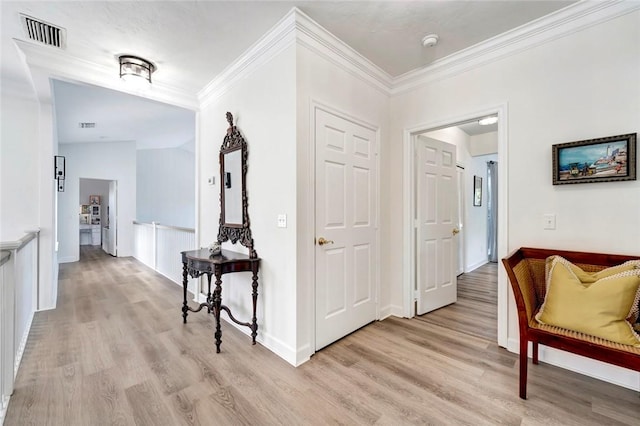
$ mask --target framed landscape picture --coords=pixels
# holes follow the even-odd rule
[[[629,134],[552,145],[553,165],[553,185],[566,184],[602,182],[636,180],[636,145],[637,133]]]

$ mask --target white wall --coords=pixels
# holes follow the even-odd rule
[[[403,144],[403,130],[424,123],[439,121],[508,103],[508,152],[506,156],[508,175],[499,178],[508,180],[508,251],[524,245],[590,251],[638,254],[640,250],[640,181],[553,186],[551,182],[551,144],[636,132],[640,125],[640,25],[640,10],[629,14],[577,32],[509,57],[477,67],[448,78],[427,83],[411,91],[393,97],[391,103],[391,143],[399,149],[390,152],[391,187],[402,187]],[[591,374],[600,374],[622,383],[630,377],[638,384],[638,374],[599,364],[581,369]],[[402,258],[394,256],[389,266],[394,298],[399,304],[402,300]],[[518,331],[514,304],[510,296],[508,338],[511,345],[516,342]],[[401,247],[404,223],[393,222],[389,245]],[[403,205],[402,191],[383,191],[383,204]],[[553,231],[543,230],[542,217],[546,213],[556,213],[557,229]],[[569,366],[583,362],[563,353],[561,365]],[[590,203],[588,209],[575,209],[586,202]]]
[[[110,142],[101,143],[61,144],[59,148],[60,155],[66,156],[66,179],[65,192],[58,194],[58,210],[59,248],[58,258],[60,262],[71,262],[79,260],[79,220],[78,216],[79,184],[80,178],[91,179],[114,180],[118,181],[117,207],[118,257],[133,256],[133,222],[135,218],[136,200],[136,151],[135,142]]]
[[[469,272],[488,262],[487,245],[487,231],[488,227],[487,218],[488,210],[487,161],[497,161],[498,157],[497,154],[490,154],[472,157],[468,167],[465,171],[465,187],[468,194],[467,211],[466,237],[465,266],[465,272]],[[474,176],[478,176],[482,177],[482,195],[481,206],[473,206],[474,182]]]
[[[498,149],[498,136],[497,132],[490,132],[482,134],[470,136],[469,143],[469,151],[471,156],[477,156],[490,154],[497,153]]]
[[[164,225],[191,228],[195,228],[195,153],[178,148],[171,149],[150,149],[137,151],[137,163],[136,220],[149,223],[154,221]],[[210,162],[217,164],[217,157],[209,158]]]
[[[199,117],[198,158],[199,237],[198,246],[206,246],[217,239],[220,208],[219,204],[220,188],[219,151],[228,127],[225,115],[228,110],[234,115],[234,122],[248,143],[248,160],[247,185],[248,209],[255,248],[261,260],[259,280],[257,317],[259,326],[258,341],[291,363],[295,363],[296,327],[296,178],[295,46],[290,45],[250,74],[228,88],[224,94],[202,107]],[[249,272],[223,276],[223,299],[237,319],[251,319],[251,284]],[[287,214],[287,228],[277,228],[277,217],[279,213]],[[216,176],[216,185],[210,186],[206,181],[209,176]],[[227,243],[222,247],[239,251],[246,251],[240,246],[232,247]],[[248,328],[242,327],[242,331],[248,332]]]
[[[2,91],[0,98],[0,202],[0,241],[14,241],[24,236],[25,230],[32,230],[40,224],[39,216],[40,200],[39,196],[40,156],[38,133],[39,111],[38,103],[34,100],[9,94]],[[53,174],[50,179],[53,183]]]
[[[52,130],[52,109],[50,103],[37,101],[28,97],[31,88],[14,85],[12,81],[3,80],[0,98],[0,241],[15,241],[24,236],[25,231],[40,228],[39,281],[39,292],[37,296],[37,308],[48,309],[55,306],[57,295],[57,282],[58,268],[55,247],[55,224],[53,208],[56,202],[53,157],[57,150],[57,140],[51,138]],[[34,77],[35,82],[42,80]]]
[[[386,187],[388,180],[388,169],[382,166],[381,162],[391,149],[388,143],[388,129],[389,99],[387,95],[355,76],[344,68],[319,55],[303,44],[297,46],[297,145],[296,149],[297,175],[297,222],[296,226],[297,238],[297,301],[298,311],[296,316],[298,364],[305,361],[315,351],[315,286],[315,254],[316,248],[313,243],[315,235],[314,208],[315,171],[313,128],[313,107],[318,104],[336,111],[378,129],[379,182],[381,187]],[[394,248],[387,245],[389,222],[400,219],[402,206],[391,206],[381,202],[378,218],[379,234],[379,251],[380,259],[385,259]],[[387,316],[395,309],[391,306],[387,272],[382,265],[378,273],[379,289],[378,309],[381,317]]]
[[[201,108],[198,154],[199,218],[200,246],[207,245],[216,238],[219,213],[219,164],[210,160],[217,157],[227,126],[224,118],[226,110],[233,113],[239,128],[247,140],[249,148],[247,186],[252,231],[258,255],[262,258],[258,304],[259,341],[292,364],[297,365],[307,360],[315,349],[314,284],[315,235],[314,213],[314,151],[311,126],[312,106],[319,103],[379,128],[380,151],[387,150],[388,95],[357,78],[350,72],[321,57],[302,44],[294,45],[293,40],[274,57],[270,58],[230,87],[224,87],[223,95]],[[250,291],[249,275],[242,277],[232,276],[224,278],[232,284],[223,286],[224,300],[239,317],[250,317],[250,305],[247,297]],[[380,306],[388,312],[389,292],[383,277]],[[287,228],[276,228],[278,214],[287,214]],[[216,176],[216,186],[210,186],[205,182],[208,176]],[[385,177],[382,171],[379,178],[384,186]],[[382,217],[389,215],[386,205]]]

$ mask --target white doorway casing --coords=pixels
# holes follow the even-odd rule
[[[457,250],[457,264],[456,275],[458,276],[464,273],[465,265],[465,218],[464,220],[465,210],[465,168],[457,164],[457,175],[458,179],[457,184],[457,194],[458,198],[457,202],[458,216],[458,234],[456,250]]]
[[[415,168],[413,155],[415,151],[415,137],[419,134],[494,114],[498,115],[498,175],[503,176],[508,176],[508,153],[507,128],[508,104],[505,102],[456,116],[430,122],[404,129],[403,136],[403,214],[403,316],[410,318],[415,316],[414,294],[413,289],[416,278],[414,218],[415,204],[413,195],[415,191],[414,179],[415,173]],[[497,326],[498,344],[503,347],[507,347],[508,315],[508,282],[504,269],[498,268],[498,305]],[[508,192],[507,179],[500,179],[498,187],[498,215],[499,219],[498,228],[498,255],[499,259],[506,256],[508,248],[507,221]]]

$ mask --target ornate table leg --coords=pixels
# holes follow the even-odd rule
[[[216,352],[220,354],[221,337],[222,335],[220,322],[221,300],[221,293],[222,289],[221,286],[221,270],[217,267],[215,273],[216,279],[215,284],[215,288],[213,296],[214,312],[216,324],[215,338],[216,340]]]
[[[208,273],[207,275],[208,285],[208,290],[207,297],[206,301],[208,305],[207,308],[209,315],[212,311],[212,305],[211,290],[211,286],[212,274]]]
[[[183,304],[182,309],[183,323],[187,324],[187,314],[188,310],[187,299],[188,274],[188,272],[187,263],[183,263]]]
[[[253,314],[251,327],[252,333],[251,332],[252,340],[252,344],[255,345],[256,343],[256,339],[258,326],[257,321],[256,310],[258,291],[257,292],[258,284],[258,272],[257,267],[253,267],[252,286]]]

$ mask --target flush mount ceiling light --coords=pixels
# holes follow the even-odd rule
[[[147,84],[151,84],[151,75],[156,69],[152,63],[142,58],[129,55],[123,55],[119,57],[120,69],[120,78],[126,82],[132,82],[138,84],[142,83]]]
[[[494,124],[498,122],[498,117],[496,116],[491,116],[483,118],[479,120],[478,119],[478,124],[484,126]]]
[[[439,37],[437,34],[430,34],[426,36],[422,39],[422,43],[424,47],[432,47],[436,45],[438,43]]]

